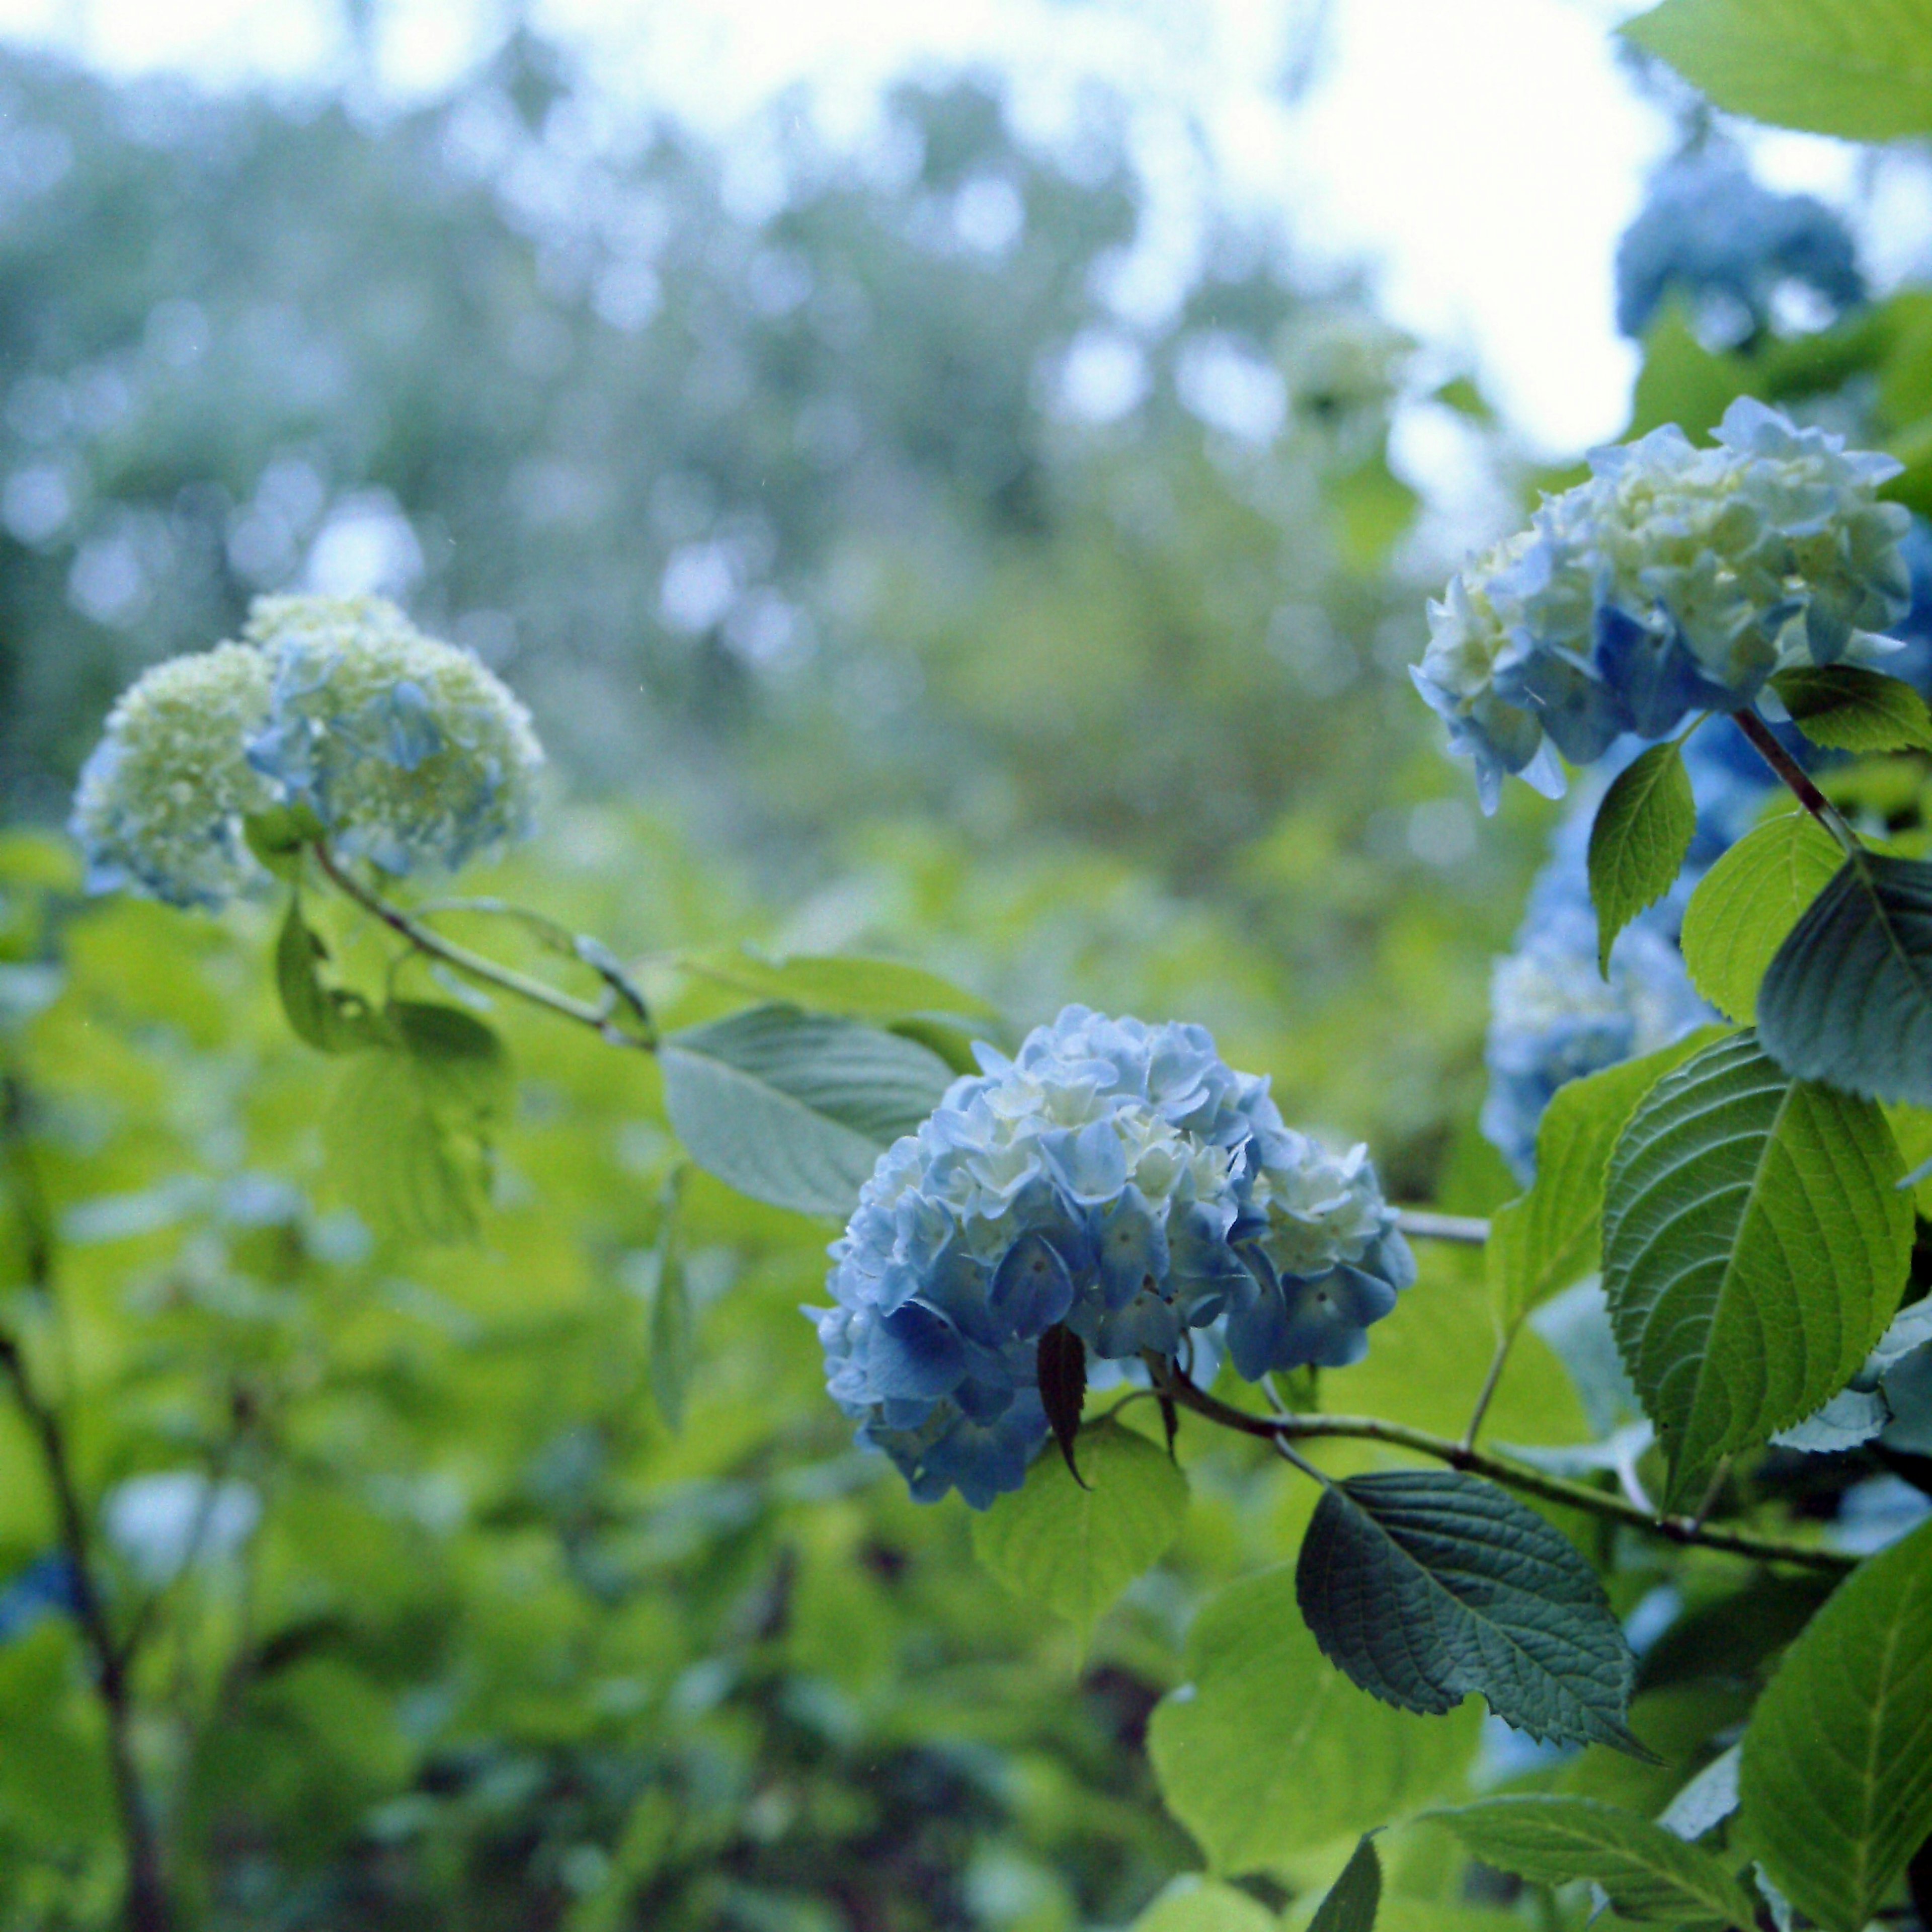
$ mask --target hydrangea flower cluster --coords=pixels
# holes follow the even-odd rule
[[[524,707],[471,652],[424,637],[386,600],[300,596],[256,599],[242,641],[169,661],[146,672],[118,700],[79,783],[72,822],[94,889],[128,886],[182,905],[216,906],[261,876],[242,834],[244,819],[280,804],[302,804],[313,812],[342,854],[365,856],[391,873],[458,868],[478,850],[528,830],[542,755]]]
[[[1430,609],[1431,642],[1413,675],[1421,695],[1448,724],[1452,749],[1474,760],[1483,808],[1495,810],[1503,776],[1514,772],[1551,796],[1564,789],[1557,752],[1576,765],[1594,762],[1624,733],[1653,740],[1672,731],[1690,710],[1736,710],[1752,702],[1773,670],[1796,664],[1823,664],[1890,648],[1877,633],[1906,609],[1910,584],[1900,546],[1910,521],[1904,508],[1876,501],[1874,490],[1900,468],[1890,457],[1846,450],[1842,437],[1804,428],[1751,398],[1738,398],[1726,413],[1714,448],[1698,449],[1673,425],[1592,454],[1588,481],[1543,502],[1531,525],[1471,562]]]
[[[1300,1365],[1346,1366],[1366,1352],[1366,1328],[1390,1312],[1415,1268],[1363,1147],[1337,1158],[1284,1124],[1262,1078],[1232,1072],[1198,1025],[1148,1025],[1072,1006],[1030,1034],[1012,1060],[979,1046],[982,1074],[958,1080],[931,1118],[883,1155],[831,1259],[831,1310],[810,1310],[826,1354],[830,1393],[860,1426],[860,1441],[891,1456],[921,1501],[957,1490],[976,1508],[1018,1486],[1048,1430],[1035,1372],[1039,1337],[1062,1322],[1100,1358],[1174,1358],[1187,1333],[1219,1323],[1237,1372],[1249,1378]]]

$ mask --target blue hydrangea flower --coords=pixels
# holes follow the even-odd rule
[[[257,599],[244,634],[262,647],[273,665],[270,720],[249,743],[249,759],[288,801],[310,806],[343,854],[365,856],[390,873],[458,868],[479,850],[526,835],[530,824],[542,754],[524,707],[472,652],[423,636],[393,605],[380,598],[302,596]]]
[[[1707,150],[1672,160],[1654,178],[1645,207],[1622,238],[1616,259],[1618,328],[1628,335],[1638,337],[1669,296],[1686,297],[1703,322],[1714,322],[1732,341],[1742,341],[1771,326],[1774,298],[1782,286],[1796,283],[1820,299],[1828,321],[1864,299],[1852,234],[1838,214],[1811,195],[1777,194],[1758,184],[1734,153]]]
[[[1624,734],[1660,738],[1694,710],[1733,711],[1750,704],[1775,669],[1879,654],[1896,647],[1878,633],[1906,610],[1911,585],[1900,545],[1910,520],[1901,507],[1876,501],[1876,488],[1900,469],[1889,457],[1846,450],[1841,437],[1804,428],[1750,398],[1739,398],[1726,413],[1714,448],[1698,449],[1672,425],[1592,454],[1590,480],[1543,502],[1530,526],[1471,562],[1430,608],[1430,642],[1413,675],[1420,694],[1449,724],[1451,750],[1473,759],[1483,808],[1495,810],[1503,776],[1514,772],[1552,796],[1563,788],[1556,752],[1575,765],[1595,764]]]
[[[1228,1349],[1240,1373],[1360,1359],[1367,1325],[1387,1313],[1414,1269],[1363,1148],[1338,1160],[1283,1124],[1262,1079],[1229,1070],[1204,1028],[1111,1018],[1074,1006],[1034,1031],[1012,1060],[980,1046],[982,1074],[957,1081],[930,1120],[883,1155],[842,1238],[831,1248],[830,1310],[809,1310],[826,1353],[829,1390],[867,1443],[892,1456],[922,1501],[956,1490],[976,1508],[1019,1485],[1048,1427],[1035,1376],[1039,1336],[1064,1322],[1099,1359],[1173,1358],[1190,1333],[1224,1322]]]
[[[270,672],[266,658],[252,646],[227,643],[206,652],[178,657],[151,668],[122,695],[109,716],[103,738],[82,770],[70,826],[85,855],[90,890],[132,889],[182,906],[217,907],[260,873],[242,837],[242,819],[274,802],[274,789],[247,760],[246,745],[268,717]]]

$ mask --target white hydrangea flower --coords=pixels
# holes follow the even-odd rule
[[[254,646],[227,643],[206,652],[176,658],[148,670],[121,697],[110,716],[103,739],[82,769],[70,826],[86,856],[89,886],[97,891],[130,886],[178,905],[218,906],[260,873],[242,836],[242,819],[275,802],[273,784],[249,763],[245,748],[268,720],[270,670],[267,658]]]

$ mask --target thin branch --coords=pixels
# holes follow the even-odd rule
[[[1180,1406],[1230,1429],[1269,1441],[1334,1438],[1373,1441],[1406,1449],[1547,1502],[1585,1511],[1680,1544],[1696,1544],[1764,1562],[1785,1562],[1836,1574],[1855,1567],[1857,1558],[1838,1552],[1756,1534],[1701,1526],[1683,1517],[1652,1514],[1604,1491],[1546,1474],[1490,1452],[1467,1448],[1449,1438],[1381,1418],[1316,1414],[1270,1418],[1234,1408],[1177,1376],[1168,1376],[1161,1383],[1162,1391]]]
[[[1500,1336],[1460,1444],[1466,1454],[1474,1448],[1480,1427],[1496,1393],[1510,1353],[1516,1331],[1513,1327]]]
[[[1395,1222],[1398,1231],[1405,1235],[1464,1245],[1482,1246],[1489,1238],[1490,1224],[1487,1218],[1444,1214],[1424,1210],[1398,1210]]]
[[[1754,710],[1746,710],[1731,714],[1739,730],[1807,812],[1828,832],[1848,856],[1856,856],[1864,849],[1853,830]]]
[[[357,878],[319,841],[311,848],[325,876],[357,905],[403,938],[415,950],[435,958],[470,978],[594,1030],[609,1043],[654,1050],[655,1034],[633,1034],[614,1024],[611,1001],[599,1005],[572,996],[538,980],[472,951],[386,900]]]

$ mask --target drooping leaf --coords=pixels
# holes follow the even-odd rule
[[[1076,1442],[1079,1433],[1086,1387],[1085,1350],[1082,1339],[1064,1324],[1056,1323],[1040,1334],[1036,1351],[1036,1376],[1042,1404],[1069,1474],[1077,1484],[1084,1483],[1076,1462]]]
[[[1671,1458],[1669,1507],[1694,1504],[1721,1456],[1757,1444],[1809,1414],[1852,1377],[1896,1311],[1910,1255],[1912,1219],[1909,1203],[1894,1188],[1903,1166],[1882,1116],[1872,1103],[1784,1073],[1746,1033],[1718,1043],[1664,1076],[1634,1113],[1609,1163],[1604,1214],[1604,1285],[1623,1363]]]
[[[1932,1522],[1863,1564],[1837,1591],[1786,1653],[1754,1712],[1743,1742],[1740,1788],[1743,1813],[1760,1856],[1791,1901],[1828,1932],[1862,1932],[1932,1828]]]
[[[848,1020],[806,1014],[792,1006],[766,1005],[667,1036],[661,1046],[668,1113],[691,1159],[712,1174],[752,1198],[803,1213],[842,1218],[848,1213],[882,1150],[931,1113],[954,1076],[940,1059],[916,1043]]]
[[[934,973],[898,962],[852,956],[797,954],[773,958],[743,946],[679,956],[676,963],[688,972],[770,1001],[787,1003],[808,1010],[877,1021],[928,1013],[992,1019],[999,1016],[990,1004]]]
[[[510,1064],[507,1050],[496,1030],[473,1014],[442,1003],[392,1000],[384,1008],[383,1018],[405,1052],[415,1060],[446,1103],[484,1119],[500,1110],[509,1090]]]
[[[487,1172],[483,1148],[475,1138],[462,1133],[424,1064],[399,1052],[376,1049],[348,1060],[322,1123],[328,1164],[352,1206],[378,1231],[406,1242],[453,1242],[474,1234]]]
[[[1932,1106],[1932,864],[1865,851],[1850,856],[1792,928],[1766,969],[1758,998],[1758,1027],[1766,1052],[1790,1073],[1869,1097]]]
[[[320,968],[328,956],[324,942],[305,922],[298,897],[292,897],[278,934],[275,957],[276,984],[285,1016],[296,1036],[320,1052],[336,1053],[370,1046],[380,1036],[366,1003],[358,994],[324,984]]]
[[[1681,943],[1692,982],[1706,1000],[1739,1024],[1750,1024],[1755,1018],[1759,988],[1767,967],[1802,914],[1830,880],[1843,859],[1840,847],[1808,812],[1796,806],[1755,827],[1720,857],[1697,886],[1686,912]]]
[[[1496,1714],[1540,1740],[1604,1743],[1642,1754],[1624,1723],[1635,1660],[1594,1571],[1567,1540],[1542,1517],[1493,1484],[1448,1469],[1384,1472],[1354,1477],[1325,1489],[1301,1548],[1297,1575],[1298,1605],[1324,1653],[1361,1688],[1407,1711],[1440,1714],[1479,1692]]]
[[[1917,691],[1900,680],[1863,667],[1842,664],[1796,667],[1774,676],[1772,686],[1805,736],[1820,746],[1856,753],[1879,752],[1906,748],[1932,751],[1932,713]]]
[[[1786,127],[1874,142],[1932,131],[1932,0],[1666,0],[1623,28],[1636,43],[1662,57],[1722,109]]]
[[[1617,1138],[1638,1103],[1662,1075],[1721,1036],[1718,1029],[1703,1028],[1653,1054],[1623,1062],[1562,1085],[1545,1110],[1538,1131],[1536,1182],[1527,1194],[1506,1204],[1492,1216],[1485,1260],[1498,1316],[1506,1330],[1513,1330],[1524,1316],[1597,1266],[1605,1171]]]
[[[665,1190],[662,1217],[653,1252],[650,1311],[648,1380],[658,1413],[674,1435],[682,1429],[694,1348],[694,1328],[688,1283],[677,1226],[678,1192],[674,1179]]]
[[[1131,1926],[1129,1932],[1278,1932],[1279,1923],[1274,1915],[1246,1894],[1214,1880],[1187,1874],[1172,1882]]]
[[[1036,1459],[1022,1490],[1001,1498],[973,1522],[973,1541],[979,1558],[1024,1605],[1046,1608],[1073,1622],[1088,1640],[1096,1621],[1126,1586],[1162,1556],[1180,1530],[1187,1508],[1189,1486],[1181,1471],[1148,1438],[1108,1419],[1082,1432],[1078,1445],[1084,1483],[1076,1482],[1059,1460],[1048,1455]]]
[[[1372,1836],[1365,1834],[1311,1920],[1307,1932],[1374,1932],[1382,1889],[1382,1871]]]
[[[1588,1797],[1513,1793],[1426,1815],[1448,1826],[1476,1856],[1506,1872],[1546,1885],[1587,1880],[1602,1886],[1618,1912],[1628,1918],[1688,1927],[1724,1927],[1753,1932],[1756,1913],[1742,1886],[1713,1855],[1640,1815]]]
[[[1681,868],[1696,827],[1696,804],[1681,750],[1672,742],[1653,746],[1640,755],[1617,776],[1600,802],[1592,827],[1588,854],[1588,887],[1598,920],[1598,967],[1606,974],[1612,943],[1625,924],[1668,891]]]
[[[1474,1704],[1442,1719],[1400,1712],[1358,1690],[1326,1661],[1297,1612],[1293,1568],[1285,1565],[1246,1576],[1222,1590],[1203,1607],[1189,1634],[1186,1684],[1162,1700],[1152,1720],[1149,1748],[1166,1804],[1202,1846],[1214,1870],[1235,1873],[1256,1869],[1377,1826],[1442,1794],[1460,1780],[1478,1737],[1479,1712]]]

